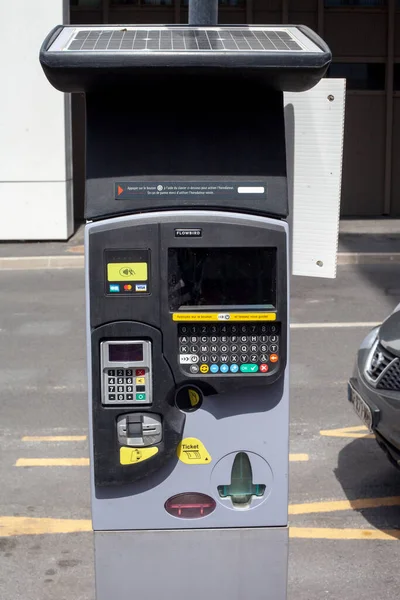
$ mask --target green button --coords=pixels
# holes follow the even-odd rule
[[[256,373],[259,369],[258,365],[256,364],[242,364],[240,367],[240,371],[244,373]]]
[[[144,393],[136,393],[136,401],[145,401],[146,399],[146,394]]]

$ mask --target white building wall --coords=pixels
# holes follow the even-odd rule
[[[13,0],[9,2],[0,2],[0,54],[1,58],[0,121],[0,240],[65,240],[73,233],[72,160],[69,97],[53,89],[45,77],[38,59],[40,47],[45,37],[55,25],[66,22],[68,13],[68,1],[58,0]]]

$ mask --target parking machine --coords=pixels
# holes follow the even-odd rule
[[[39,56],[50,83],[59,90],[86,94],[86,295],[93,529],[94,527],[97,600],[155,598],[284,600],[286,596],[288,541],[288,441],[289,371],[288,198],[283,91],[307,91],[323,77],[331,59],[329,49],[317,35],[304,26],[174,27],[130,26],[59,26],[49,34]]]

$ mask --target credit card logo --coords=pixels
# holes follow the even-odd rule
[[[136,284],[135,288],[136,292],[147,292],[147,284]]]
[[[120,285],[116,284],[110,284],[109,287],[109,291],[112,293],[116,293],[120,292]]]

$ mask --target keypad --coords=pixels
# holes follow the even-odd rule
[[[186,372],[192,374],[210,375],[215,374],[270,374],[278,369],[280,357],[280,323],[254,323],[248,322],[244,323],[208,325],[179,325],[178,332],[179,337],[178,341],[179,361],[181,368]]]
[[[124,404],[145,404],[149,402],[148,387],[148,381],[149,375],[147,369],[121,369],[105,369],[104,374],[104,390],[107,403]]]

